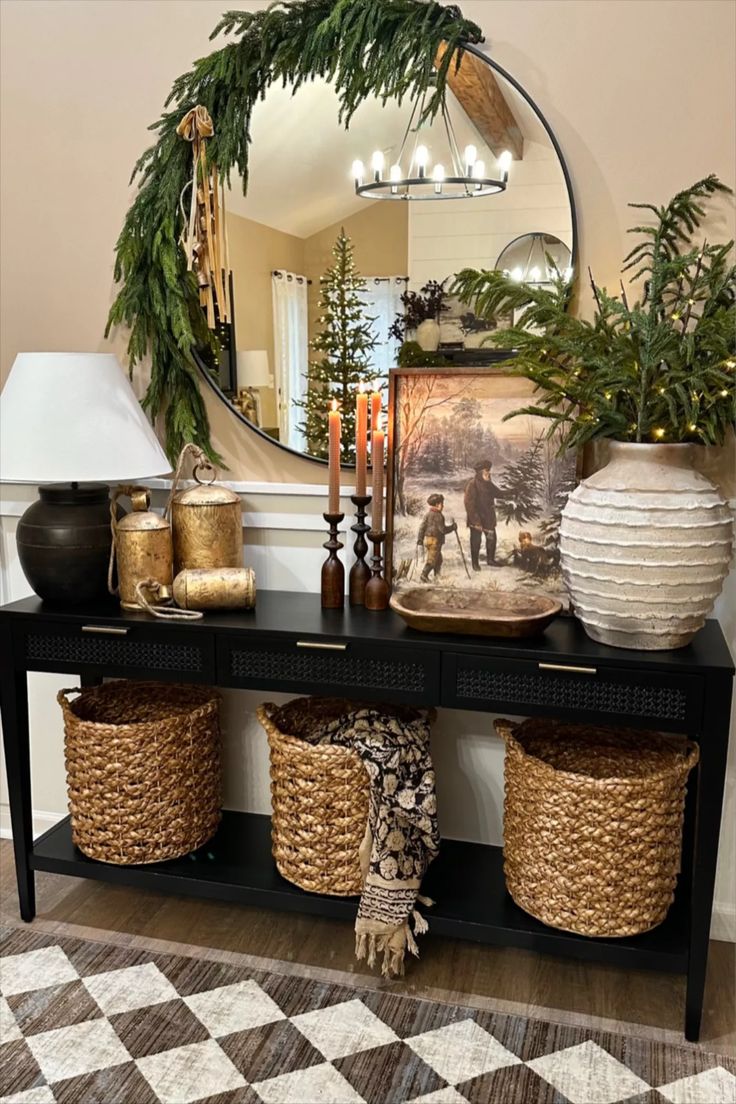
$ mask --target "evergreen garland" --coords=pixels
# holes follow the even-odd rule
[[[517,350],[510,370],[535,382],[540,396],[536,402],[507,416],[525,413],[550,419],[550,436],[559,432],[562,449],[599,437],[638,442],[689,442],[720,445],[736,419],[736,269],[732,255],[733,243],[693,245],[693,237],[705,213],[703,202],[718,192],[732,192],[713,174],[677,194],[667,205],[629,204],[653,212],[654,224],[637,225],[628,232],[643,236],[624,260],[624,271],[635,269],[631,282],[640,284],[640,298],[631,303],[622,283],[620,296],[612,296],[589,277],[596,306],[593,322],[574,317],[568,310],[573,288],[558,276],[550,288],[515,282],[498,271],[461,270],[451,290],[487,319],[509,310],[522,313],[514,328],[489,335],[489,342]]]
[[[460,65],[463,44],[482,42],[481,29],[463,17],[458,7],[425,0],[278,0],[259,12],[226,12],[210,37],[223,33],[236,38],[198,62],[175,81],[160,119],[152,126],[157,140],[138,160],[132,176],[139,179],[139,191],[129,210],[116,246],[115,279],[121,286],[109,316],[106,333],[115,325],[129,326],[129,371],[147,354],[152,355],[151,381],[142,404],[152,418],[164,412],[167,454],[173,459],[188,440],[197,443],[215,460],[193,352],[200,348],[216,353],[216,340],[206,326],[193,273],[188,273],[180,244],[180,195],[191,175],[191,147],[176,135],[176,128],[186,110],[201,104],[211,115],[216,131],[208,143],[208,157],[228,183],[235,169],[247,191],[250,124],[253,109],[274,81],[296,88],[317,76],[332,82],[340,100],[339,120],[347,127],[358,105],[369,95],[399,101],[428,92],[425,115],[432,118],[442,106],[450,64]],[[432,63],[442,42],[448,46],[437,71]]]
[[[320,333],[311,343],[312,350],[323,355],[310,363],[307,375],[308,387],[305,399],[294,403],[306,412],[301,427],[307,439],[311,456],[328,457],[328,408],[331,399],[336,399],[341,415],[341,458],[343,463],[354,464],[356,400],[358,384],[372,384],[373,378],[368,355],[377,343],[371,328],[372,318],[367,317],[359,294],[367,285],[355,266],[351,241],[342,228],[332,251],[336,262],[320,279]]]

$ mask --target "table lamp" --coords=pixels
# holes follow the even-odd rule
[[[272,379],[269,368],[268,354],[266,350],[239,350],[237,354],[237,374],[238,392],[242,402],[243,392],[251,399],[249,404],[256,412],[255,424],[260,424],[260,397],[258,393],[258,389],[272,386]]]
[[[40,498],[27,509],[17,527],[17,544],[20,564],[32,589],[45,601],[68,606],[105,596],[111,539],[108,486],[102,481],[129,482],[170,472],[171,467],[115,355],[99,353],[18,353],[0,399],[0,482],[38,483]]]

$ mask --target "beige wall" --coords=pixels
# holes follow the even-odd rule
[[[408,262],[408,221],[407,204],[375,201],[364,209],[325,228],[305,240],[305,270],[311,282],[308,296],[310,336],[317,332],[316,321],[319,305],[319,278],[335,262],[331,251],[342,227],[352,242],[356,267],[362,276],[406,275]]]
[[[152,138],[146,127],[157,117],[174,78],[210,48],[207,37],[226,4],[221,0],[3,0],[0,10],[2,156],[0,373],[4,379],[17,351],[32,349],[102,349],[105,318],[112,296],[113,247],[132,193],[127,184],[133,163]],[[736,173],[736,134],[733,123],[735,5],[717,0],[641,0],[636,4],[610,0],[464,0],[463,12],[484,26],[487,50],[525,86],[554,128],[570,168],[578,209],[582,266],[592,264],[599,280],[615,288],[631,216],[627,200],[663,200],[697,177],[714,170],[733,183]],[[324,481],[324,470],[309,461],[293,458],[237,426],[234,417],[208,396],[215,437],[234,473],[243,477],[313,482]],[[712,233],[733,231],[733,209]],[[241,8],[261,8],[264,3],[240,1]],[[124,338],[118,334],[112,347],[123,350]],[[687,110],[681,110],[684,78]]]
[[[229,212],[227,218],[229,249],[233,280],[236,339],[238,349],[264,349],[268,352],[270,369],[274,371],[274,339],[271,272],[276,268],[298,273],[304,272],[304,241],[297,237]],[[262,426],[273,427],[278,425],[275,390],[263,387],[260,391]]]

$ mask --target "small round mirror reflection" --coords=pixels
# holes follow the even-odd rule
[[[569,246],[557,236],[542,232],[535,232],[521,235],[505,247],[499,255],[495,265],[496,269],[504,272],[517,282],[540,284],[548,283],[557,276],[569,279],[572,274],[571,264],[572,256]]]
[[[367,99],[355,113],[348,131],[338,123],[338,99],[331,85],[315,79],[296,90],[272,86],[253,111],[247,196],[235,177],[225,199],[233,322],[217,328],[222,347],[218,371],[220,394],[241,417],[284,446],[319,459],[327,455],[327,411],[334,397],[343,411],[343,461],[349,464],[353,453],[355,395],[359,386],[386,395],[388,370],[402,359],[408,342],[417,342],[424,356],[439,353],[452,364],[485,364],[498,357],[483,342],[489,331],[508,328],[511,318],[480,319],[448,293],[455,274],[462,268],[525,268],[524,242],[538,238],[564,270],[570,267],[575,228],[570,195],[563,166],[541,117],[515,86],[484,59],[467,52],[448,94],[450,129],[442,116],[417,129],[415,105]],[[444,180],[457,172],[478,179],[506,177],[502,191],[476,196],[471,182],[453,202],[390,202],[391,176],[425,174],[438,195],[449,187]],[[378,174],[389,183],[381,202],[358,192],[357,163],[368,180]]]

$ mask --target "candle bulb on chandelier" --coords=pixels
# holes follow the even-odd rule
[[[356,186],[362,185],[365,169],[362,161],[356,159],[352,165],[352,173]]]
[[[378,150],[373,153],[371,162],[374,175],[375,182],[380,182],[385,163],[383,151]]]
[[[356,477],[355,492],[357,496],[365,496],[366,492],[368,404],[369,398],[361,382],[356,399]]]
[[[328,501],[328,512],[334,515],[340,513],[340,460],[341,438],[341,419],[336,398],[333,399],[328,413],[329,435],[329,478]]]
[[[464,158],[466,169],[466,173],[469,177],[472,173],[472,169],[477,157],[477,149],[475,145],[469,143],[464,150]]]
[[[384,446],[384,432],[382,426],[382,419],[379,414],[378,424],[372,434],[371,443],[372,487],[372,501],[371,524],[372,531],[377,533],[382,531],[383,511]]]
[[[419,179],[424,177],[429,157],[427,147],[423,145],[419,145],[416,149],[415,154],[415,160],[417,167]]]
[[[474,180],[481,181],[485,176],[485,164],[483,160],[478,160],[473,164],[472,176]],[[480,189],[482,187],[481,183],[476,183],[476,189]]]
[[[398,190],[397,182],[401,180],[401,166],[397,164],[392,165],[390,170],[391,190],[392,194],[397,194]]]
[[[437,164],[433,170],[434,190],[437,195],[442,194],[442,187],[445,177],[445,172],[442,164]]]
[[[502,174],[502,179],[506,180],[508,177],[510,166],[512,162],[512,155],[510,151],[506,150],[501,153],[498,159],[498,166]]]

